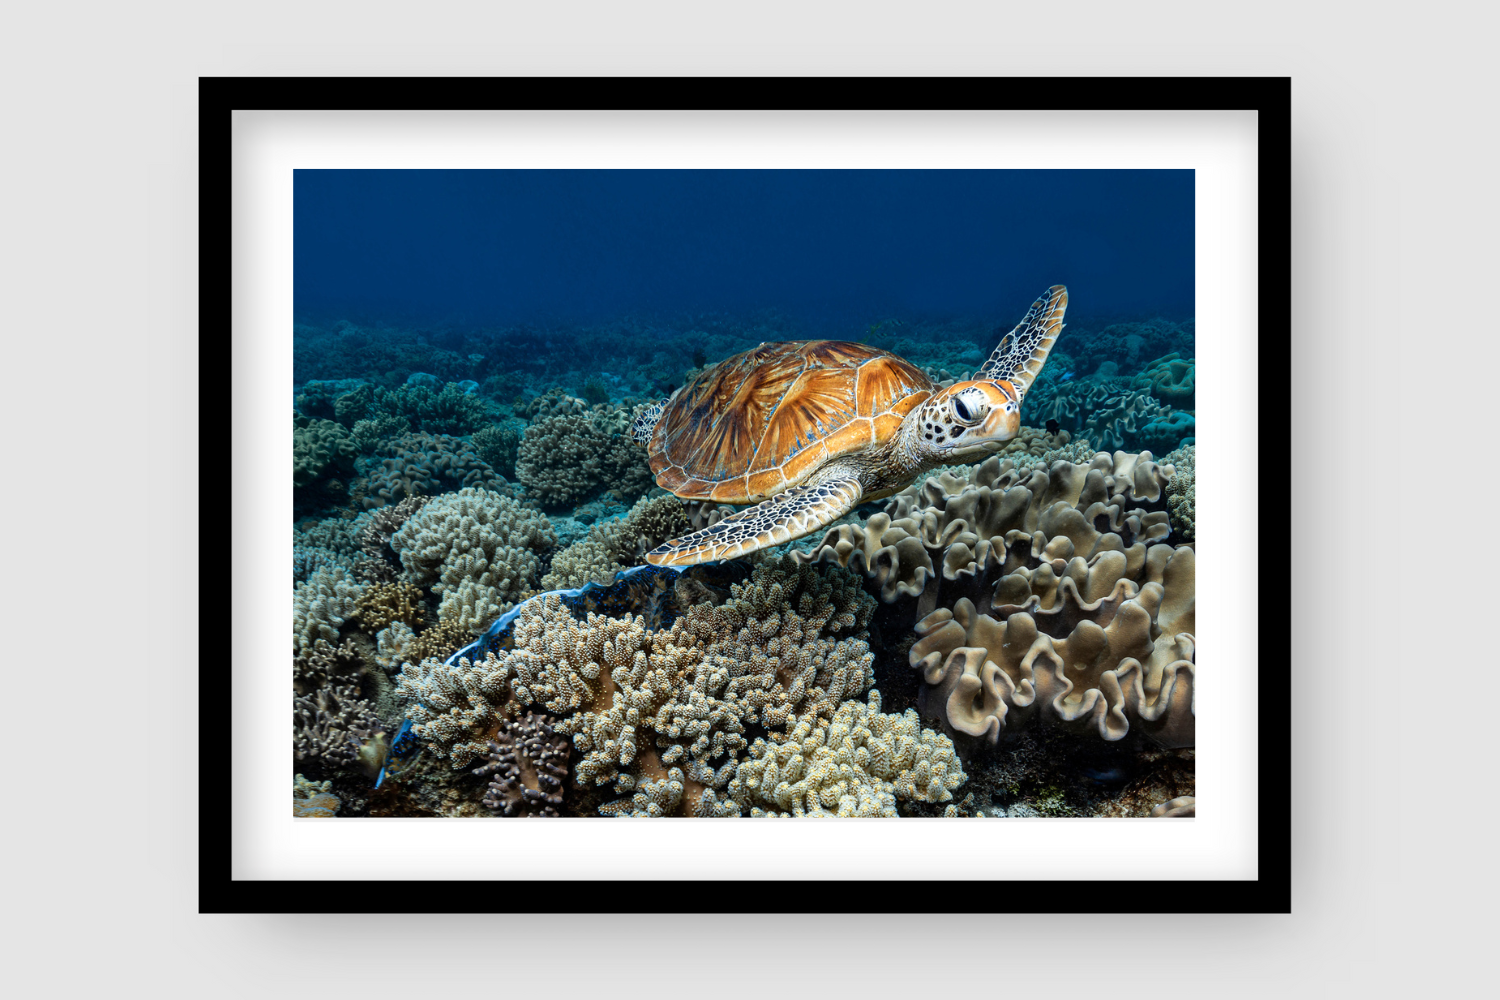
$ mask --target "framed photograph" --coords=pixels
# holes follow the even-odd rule
[[[1289,613],[1259,555],[1286,518],[1284,483],[1241,473],[1289,448],[1287,384],[1260,377],[1259,357],[1289,343],[1290,82],[1285,79],[596,80],[332,79],[201,80],[201,329],[231,338],[232,658],[202,657],[202,911],[388,910],[394,882],[456,883],[406,909],[492,910],[457,882],[550,880],[601,889],[546,894],[561,910],[606,909],[610,881],[656,881],[659,911],[745,909],[725,892],[743,881],[799,883],[797,907],[831,911],[921,909],[918,881],[1015,882],[1050,892],[975,887],[972,910],[1288,912],[1290,904],[1290,701],[1286,669],[1262,658]],[[336,882],[337,896],[308,894],[308,882]]]

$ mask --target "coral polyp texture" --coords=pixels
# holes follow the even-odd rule
[[[389,544],[402,563],[404,577],[415,585],[428,586],[442,598],[441,620],[461,619],[471,631],[480,631],[536,584],[541,554],[557,542],[548,518],[499,493],[469,488],[429,501],[392,535]]]

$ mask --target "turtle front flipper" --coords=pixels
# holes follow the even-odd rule
[[[737,558],[757,550],[786,543],[805,536],[844,516],[858,504],[864,492],[858,478],[851,476],[796,487],[728,517],[709,527],[666,543],[646,553],[647,563],[664,566],[686,566]]]
[[[1018,325],[1002,339],[987,361],[973,377],[977,380],[1007,381],[1016,391],[1016,402],[1020,402],[1043,367],[1063,325],[1063,318],[1068,302],[1066,286],[1056,285],[1036,300]]]

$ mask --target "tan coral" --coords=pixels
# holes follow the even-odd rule
[[[857,569],[871,579],[884,603],[915,597],[918,617],[967,596],[984,613],[995,603],[1021,605],[1035,598],[1034,610],[1051,608],[1066,576],[1093,600],[1110,592],[1115,578],[1143,573],[1146,548],[1171,534],[1167,511],[1159,509],[1172,468],[1157,465],[1149,454],[1100,453],[1085,464],[1060,461],[1045,470],[1018,471],[1013,462],[992,458],[973,468],[966,480],[946,473],[891,498],[884,513],[871,516],[865,525],[841,525],[831,529],[810,553],[796,555],[800,560],[835,563]]]
[[[1099,599],[1089,608],[1074,603],[1069,617],[1050,620],[1054,635],[1038,628],[1038,618],[1024,611],[1011,613],[1002,620],[980,613],[964,598],[952,610],[938,609],[917,624],[918,641],[909,650],[909,663],[922,673],[923,687],[918,701],[924,715],[939,720],[951,731],[994,746],[1005,732],[1046,722],[1116,742],[1134,731],[1170,748],[1194,745],[1194,552],[1189,547],[1152,546],[1143,587],[1127,598],[1132,582],[1120,580],[1108,599]]]
[[[803,716],[782,743],[757,739],[728,788],[730,796],[753,816],[897,816],[897,799],[939,803],[951,801],[951,792],[967,779],[950,738],[921,727],[915,711],[900,715],[882,714],[879,692],[871,690],[867,703],[852,700],[842,703],[831,717]]]

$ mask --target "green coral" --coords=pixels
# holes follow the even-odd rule
[[[484,402],[476,395],[464,392],[456,383],[447,383],[440,392],[425,386],[406,385],[395,389],[378,389],[374,391],[372,405],[374,414],[388,414],[407,418],[416,429],[430,433],[468,434],[486,425],[490,420]]]
[[[515,476],[515,468],[520,439],[520,434],[513,428],[501,425],[494,425],[475,432],[472,436],[472,443],[483,460],[503,475],[510,477]]]
[[[306,487],[328,476],[352,472],[354,460],[358,454],[358,449],[348,430],[334,420],[310,419],[294,415],[293,443],[294,459],[293,481],[296,487]]]
[[[1133,385],[1137,390],[1154,397],[1180,409],[1193,409],[1195,396],[1195,363],[1193,359],[1182,359],[1176,351],[1150,363],[1133,381]]]

